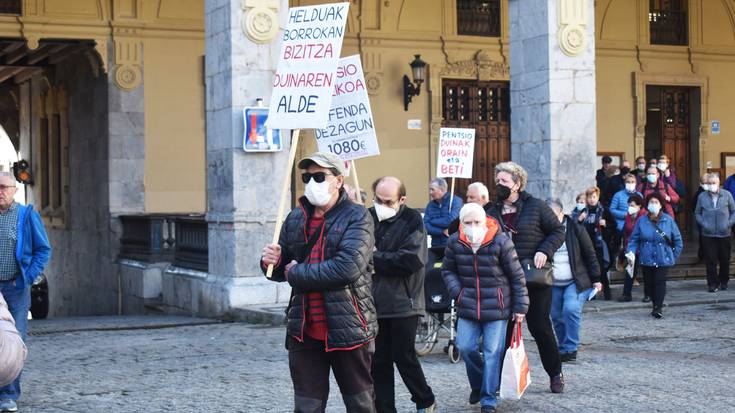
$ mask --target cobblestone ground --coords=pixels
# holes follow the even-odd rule
[[[238,324],[220,324],[147,330],[93,331],[35,335],[29,341],[30,356],[23,380],[25,392],[20,405],[21,411],[44,412],[240,412],[288,412],[292,404],[292,392],[283,342],[284,328]],[[533,383],[522,401],[501,401],[499,412],[654,412],[683,411],[733,412],[735,404],[732,384],[735,377],[735,304],[721,304],[667,308],[664,320],[653,320],[644,309],[585,314],[581,349],[578,363],[566,365],[567,391],[561,395],[551,394],[533,342],[527,339]],[[441,412],[480,412],[466,403],[469,392],[463,363],[451,364],[438,345],[434,353],[422,359],[426,375],[437,396]],[[397,386],[398,411],[413,411],[406,388],[400,382]],[[337,388],[333,382],[328,411],[340,413],[343,409]]]

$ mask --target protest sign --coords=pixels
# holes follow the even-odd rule
[[[277,244],[282,226],[290,184],[291,173],[295,159],[300,129],[311,129],[324,128],[327,123],[335,81],[337,65],[339,61],[349,7],[348,2],[302,7],[289,8],[276,74],[274,76],[273,87],[266,126],[272,129],[293,129],[292,139],[287,168],[281,192],[272,244]],[[272,275],[273,265],[269,265],[266,275],[269,279]]]
[[[326,128],[314,130],[319,150],[323,152],[330,152],[346,160],[353,160],[380,154],[369,100],[359,55],[353,55],[341,59],[338,65],[335,85]]]
[[[349,7],[347,2],[303,7],[289,8],[287,24],[283,32],[283,41],[276,73],[274,77],[267,126],[272,129],[321,128],[326,127],[335,82],[337,65],[339,61]]]
[[[464,178],[472,178],[475,133],[475,129],[457,128],[440,128],[439,140],[437,168],[436,176],[441,177]]]

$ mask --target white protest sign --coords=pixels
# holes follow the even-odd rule
[[[290,8],[287,24],[283,32],[283,42],[274,81],[267,122],[267,127],[273,129],[320,129],[326,127],[335,82],[337,65],[339,61],[349,7],[347,2],[304,7]]]
[[[441,128],[439,136],[437,171],[437,177],[472,178],[475,133],[475,129],[457,128]]]
[[[336,80],[326,128],[314,130],[319,151],[333,153],[345,160],[353,160],[380,154],[369,100],[359,55],[354,55],[341,59],[338,66]]]

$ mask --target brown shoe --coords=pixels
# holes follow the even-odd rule
[[[562,373],[560,373],[560,374],[551,378],[550,384],[550,388],[552,393],[563,393],[565,384],[564,377]]]

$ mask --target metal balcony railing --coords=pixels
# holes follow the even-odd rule
[[[685,11],[678,11],[651,9],[649,13],[650,34],[651,44],[662,45],[688,45],[688,13]]]
[[[458,32],[459,35],[468,35],[494,37],[500,37],[500,0],[457,0]]]

